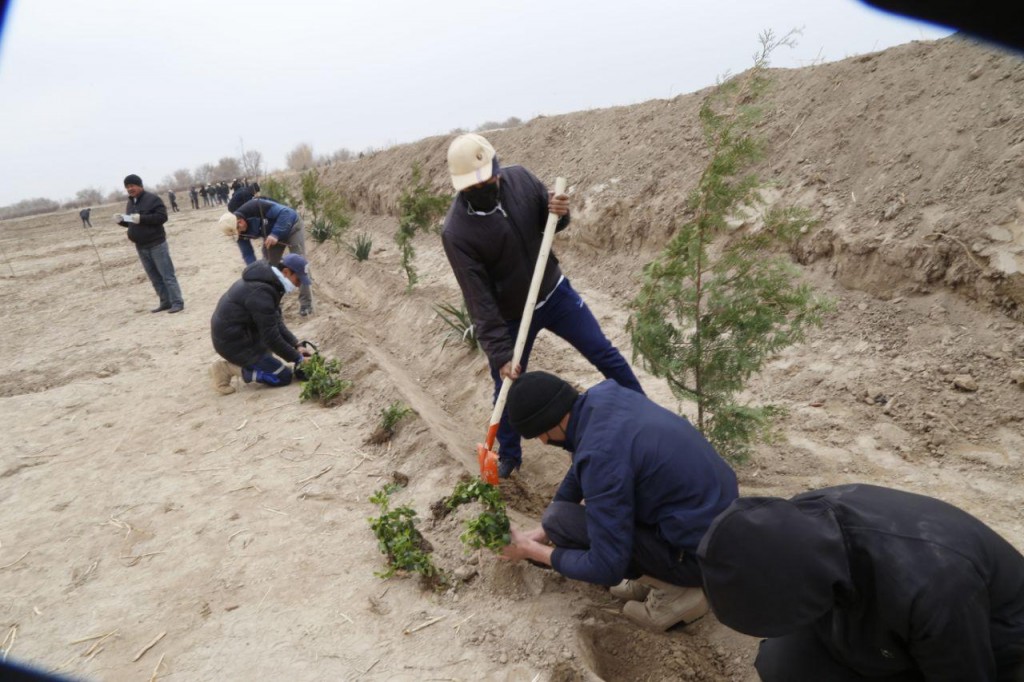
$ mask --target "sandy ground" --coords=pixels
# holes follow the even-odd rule
[[[0,223],[0,281],[8,362],[0,374],[0,404],[8,426],[0,450],[0,638],[11,658],[86,679],[503,680],[751,680],[755,641],[722,628],[713,617],[663,634],[644,633],[622,619],[607,592],[525,564],[512,566],[461,549],[459,515],[433,523],[428,508],[475,467],[474,448],[485,432],[490,390],[483,356],[448,343],[432,306],[460,296],[435,234],[416,238],[420,285],[406,293],[389,213],[415,161],[443,188],[445,138],[432,138],[328,171],[359,211],[352,230],[373,236],[374,254],[361,265],[333,243],[312,247],[317,315],[300,319],[294,299],[284,307],[291,329],[340,361],[355,389],[332,409],[298,401],[299,388],[247,388],[224,398],[208,387],[209,317],[218,298],[241,272],[238,250],[216,232],[218,209],[182,210],[169,223],[171,250],[186,299],[185,313],[150,315],[156,298],[122,229],[101,218],[121,207],[97,208],[87,233],[73,211]],[[823,224],[792,252],[805,278],[836,301],[836,310],[806,343],[784,352],[751,386],[750,398],[787,407],[777,443],[760,448],[738,471],[743,494],[784,495],[857,480],[930,494],[960,505],[1024,548],[1020,372],[1024,345],[1014,264],[1022,249],[1020,140],[1024,140],[1019,61],[957,41],[939,41],[779,74],[778,111],[764,128],[777,153],[765,169],[784,197],[814,208]],[[639,270],[665,236],[701,160],[693,119],[699,95],[541,120],[492,136],[505,160],[527,164],[547,182],[567,174],[574,197],[574,225],[554,244],[564,267],[613,340],[629,353],[624,327]],[[375,577],[384,564],[366,520],[376,509],[367,498],[396,472],[410,479],[394,500],[416,508],[439,565],[470,577],[441,594],[422,591],[414,579]],[[528,443],[523,473],[504,487],[518,524],[536,520],[568,465],[564,452]],[[532,363],[588,386],[601,378],[558,340],[541,335]],[[398,400],[414,410],[387,445],[366,444],[383,408]],[[661,382],[639,370],[641,381],[655,400],[684,412]],[[669,153],[650,151],[669,138]]]

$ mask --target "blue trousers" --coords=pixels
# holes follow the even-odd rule
[[[655,527],[637,525],[634,530],[632,555],[625,578],[635,579],[643,575],[650,576],[671,584],[689,587],[702,587],[702,574],[695,554],[687,553],[671,546],[659,536]],[[588,550],[590,543],[586,519],[586,506],[566,501],[553,501],[546,509],[542,519],[542,526],[549,540],[557,547]]]
[[[153,246],[136,246],[137,252],[144,269],[159,297],[160,306],[184,305],[182,294],[176,277],[173,263],[170,256],[168,243],[165,241]]]
[[[242,368],[242,378],[247,383],[254,381],[273,387],[287,386],[291,383],[293,376],[292,370],[283,362],[275,356],[268,354],[259,359],[256,363]]]
[[[619,351],[604,335],[596,319],[566,277],[552,292],[542,306],[534,312],[520,363],[521,368],[525,373],[536,336],[543,329],[547,329],[568,342],[607,378],[612,379],[621,385],[643,394],[640,384],[628,363]],[[513,461],[517,467],[522,461],[521,437],[509,424],[507,406],[502,414],[497,435],[500,459]],[[495,388],[492,402],[496,400],[503,381],[499,373],[500,367],[490,363],[490,369]],[[510,337],[514,339],[518,336],[521,319],[507,322]]]

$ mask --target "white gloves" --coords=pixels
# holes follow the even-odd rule
[[[115,213],[114,215],[113,213],[113,219],[115,223],[119,224],[124,221],[124,217],[123,215],[119,213]]]
[[[140,213],[133,213],[135,214],[125,215],[123,219],[127,222],[131,222],[136,224],[140,224]]]

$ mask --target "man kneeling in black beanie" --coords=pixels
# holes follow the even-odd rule
[[[511,426],[525,438],[537,438],[543,443],[561,447],[571,453],[571,466],[537,529],[526,531],[511,530],[512,543],[502,553],[506,560],[527,559],[548,565],[567,577],[612,587],[612,595],[626,600],[623,615],[648,628],[661,630],[702,617],[708,608],[701,588],[702,578],[695,551],[712,520],[738,497],[736,474],[689,421],[660,406],[642,394],[606,379],[581,395],[564,380],[544,372],[526,372],[513,383],[507,401]]]

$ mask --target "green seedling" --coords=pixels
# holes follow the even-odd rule
[[[502,549],[511,542],[510,524],[499,488],[478,479],[460,481],[444,503],[448,510],[453,510],[461,505],[476,501],[483,505],[484,511],[477,516],[467,521],[465,531],[459,536],[465,546],[473,549],[486,548],[495,553],[500,553]]]
[[[401,571],[419,574],[424,584],[437,588],[447,584],[447,578],[442,570],[435,566],[430,555],[432,548],[415,526],[417,513],[408,506],[390,508],[390,496],[399,486],[390,484],[372,494],[369,501],[379,506],[380,516],[368,518],[369,523],[378,541],[378,547],[387,559],[388,567],[383,571],[375,573],[378,577],[386,579]]]
[[[320,353],[315,353],[301,364],[306,377],[300,395],[300,401],[316,400],[323,406],[328,407],[338,402],[344,392],[351,388],[352,382],[340,378],[341,363],[338,359],[326,360]]]
[[[362,233],[357,236],[354,244],[347,246],[350,252],[356,260],[360,262],[368,260],[372,247],[372,238],[366,233]]]
[[[447,327],[442,345],[442,350],[450,340],[460,341],[469,347],[474,352],[480,349],[479,341],[476,336],[475,329],[472,319],[463,300],[460,309],[449,303],[436,304],[433,308]]]

